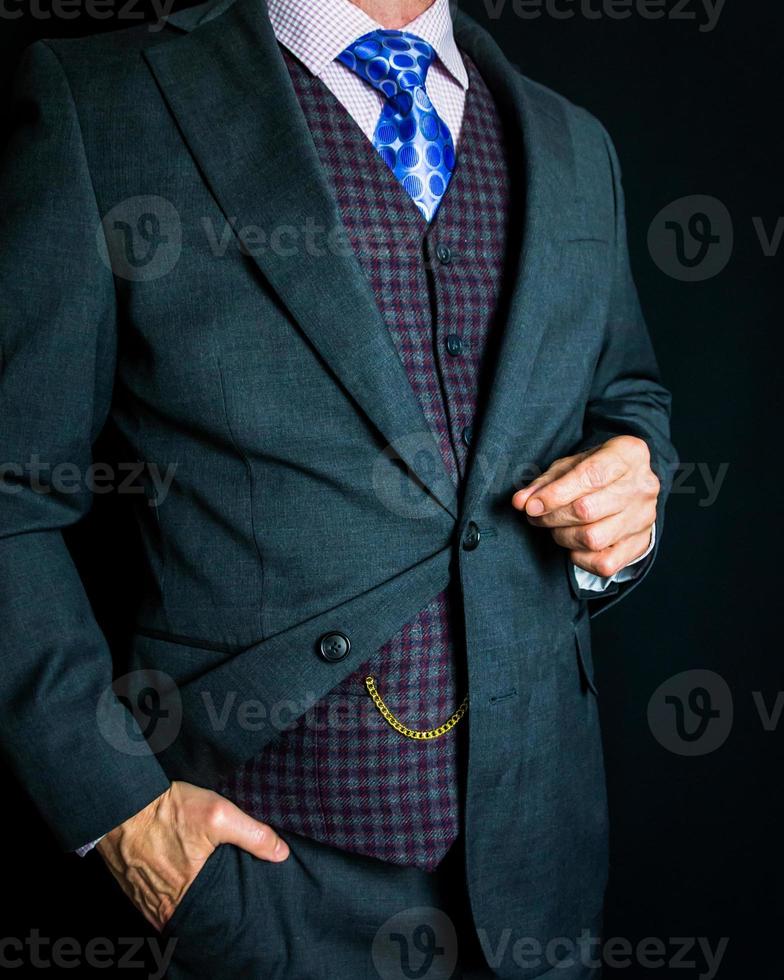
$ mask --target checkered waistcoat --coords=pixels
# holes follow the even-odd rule
[[[494,338],[502,324],[510,199],[509,171],[498,109],[476,68],[466,56],[470,83],[455,175],[434,222],[429,226],[353,120],[323,84],[286,53],[290,73],[350,239],[450,473],[458,486],[464,481],[479,404],[480,384],[491,360]],[[414,729],[434,729],[451,716],[465,695],[460,598],[445,592],[434,597],[367,662],[225,784],[222,791],[258,819],[345,850],[428,870],[436,867],[460,832],[462,723],[441,738],[414,742],[384,722],[365,689],[364,678],[372,673],[382,698],[404,725]]]

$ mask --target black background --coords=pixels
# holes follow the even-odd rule
[[[695,471],[671,500],[661,557],[647,582],[629,600],[596,621],[594,631],[606,747],[612,820],[612,871],[606,933],[635,943],[647,937],[661,938],[674,958],[678,937],[729,942],[718,976],[722,980],[767,980],[784,976],[780,948],[782,902],[782,729],[766,730],[759,697],[771,712],[783,687],[778,615],[781,544],[779,345],[782,254],[766,255],[753,219],[762,219],[769,239],[783,216],[780,72],[784,16],[780,6],[727,0],[715,29],[708,32],[703,0],[666,1],[664,19],[647,20],[632,3],[630,17],[588,16],[576,1],[560,0],[557,9],[575,11],[570,19],[521,17],[511,3],[464,2],[459,5],[486,25],[523,72],[597,114],[613,136],[623,165],[633,267],[666,382],[674,394],[674,440],[685,464],[706,466],[714,476],[725,463],[727,475],[715,502],[705,507],[707,490]],[[61,854],[21,792],[4,793],[2,836],[5,868],[0,936],[27,936],[35,927],[47,937],[110,937],[153,935],[113,885],[96,854],[84,860]],[[735,225],[732,256],[722,272],[703,282],[680,282],[657,267],[647,246],[648,227],[661,209],[674,200],[693,195],[711,195],[725,204]],[[648,702],[660,684],[676,674],[699,668],[715,671],[729,684],[734,705],[733,726],[724,744],[699,758],[679,756],[659,743],[647,721]],[[76,545],[109,632],[121,630],[125,591],[109,571],[133,568],[132,541],[122,535],[111,543],[121,561],[112,561],[90,533],[101,513],[88,521],[86,543]],[[40,19],[27,12],[21,19],[0,18],[4,94],[18,53],[32,40],[129,26],[128,20]],[[704,959],[697,954],[694,967],[670,965],[654,970],[637,963],[617,970],[619,977],[704,977]],[[590,0],[590,11],[601,11],[603,0]]]

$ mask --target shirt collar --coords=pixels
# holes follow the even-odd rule
[[[364,34],[380,29],[380,25],[350,0],[267,0],[268,13],[277,39],[317,77],[322,77],[325,71],[346,48]],[[468,88],[468,75],[454,37],[449,0],[434,0],[430,7],[401,29],[416,35],[429,43],[444,66],[464,90]]]

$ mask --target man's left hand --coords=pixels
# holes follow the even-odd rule
[[[515,508],[525,512],[530,524],[550,529],[557,544],[569,550],[572,562],[579,567],[604,578],[609,578],[642,556],[649,547],[656,514],[660,483],[650,466],[650,453],[645,440],[631,436],[618,436],[594,449],[557,460],[537,479],[514,495],[512,502]]]

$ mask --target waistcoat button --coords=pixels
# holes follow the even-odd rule
[[[446,338],[446,349],[450,355],[456,356],[462,353],[463,349],[463,342],[461,337],[457,334],[449,334]]]
[[[436,249],[436,255],[440,263],[444,265],[449,265],[452,260],[452,252],[450,248],[443,244],[439,244]]]

